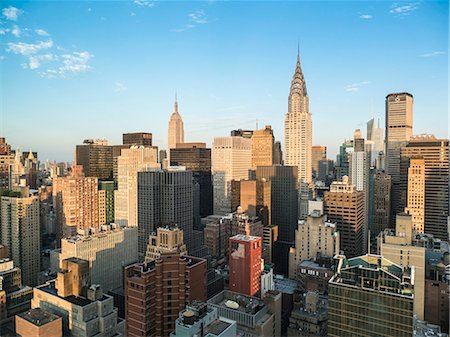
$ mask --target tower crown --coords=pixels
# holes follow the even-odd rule
[[[291,83],[290,96],[291,96],[295,93],[299,94],[301,96],[308,96],[307,92],[306,83],[302,72],[300,58],[300,53],[298,49],[298,51],[297,60],[295,72]]]

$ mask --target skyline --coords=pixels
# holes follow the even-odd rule
[[[302,68],[308,88],[313,124],[313,145],[327,145],[329,158],[334,160],[339,145],[346,139],[352,138],[354,129],[360,127],[365,136],[367,120],[379,117],[383,129],[385,96],[392,92],[407,91],[414,95],[414,134],[426,132],[441,138],[448,138],[448,23],[448,3],[443,1],[394,4],[390,2],[294,2],[273,3],[199,2],[153,2],[141,0],[126,2],[3,2],[0,31],[2,80],[1,133],[15,149],[38,151],[40,160],[72,161],[75,146],[87,138],[107,138],[111,144],[120,144],[122,133],[138,131],[151,132],[158,147],[167,149],[167,129],[176,89],[178,93],[179,110],[185,124],[186,141],[202,141],[211,146],[213,137],[227,136],[232,129],[255,127],[257,119],[260,129],[266,124],[272,125],[276,139],[283,144],[283,126],[291,80],[294,73],[299,39]],[[22,123],[28,117],[33,123]],[[68,134],[72,128],[79,131]]]

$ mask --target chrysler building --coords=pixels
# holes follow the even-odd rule
[[[308,187],[312,179],[312,118],[309,109],[309,102],[305,80],[302,71],[300,61],[300,53],[298,52],[296,68],[292,81],[288,101],[288,111],[285,117],[285,135],[284,139],[285,163],[286,166],[298,166],[299,196],[299,217],[302,218],[307,215],[308,211],[309,188]]]

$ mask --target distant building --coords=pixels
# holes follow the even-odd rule
[[[263,249],[262,256],[266,264],[267,263],[274,264],[274,253],[273,251],[276,244],[278,240],[278,226],[276,225],[268,225],[263,227]]]
[[[237,325],[235,321],[227,319],[223,317],[219,317],[217,309],[210,307],[209,308],[205,302],[194,301],[189,306],[188,304],[184,310],[180,312],[175,324],[175,330],[170,335],[170,337],[190,337],[197,336],[220,337],[235,337],[237,334]]]
[[[230,132],[230,136],[237,137],[241,137],[249,139],[251,139],[254,131],[252,130],[247,130],[239,129],[237,130],[233,130]]]
[[[367,141],[373,142],[373,146],[370,165],[373,166],[376,164],[376,159],[380,152],[385,152],[384,136],[383,129],[379,127],[379,119],[378,121],[378,125],[375,124],[375,118],[373,118],[367,122]],[[384,166],[377,166],[377,169],[384,169]]]
[[[327,148],[326,146],[322,146],[316,145],[317,146],[312,146],[312,157],[311,161],[312,165],[312,177],[316,179],[319,177],[319,161],[328,159],[327,158]]]
[[[125,271],[125,311],[127,336],[168,336],[174,329],[178,313],[194,300],[206,301],[206,260],[196,258],[188,256],[182,256],[178,253],[164,253],[160,258],[141,264],[135,264],[127,267]]]
[[[87,177],[95,177],[101,180],[109,180],[113,179],[113,153],[112,146],[108,145],[108,141],[104,139],[86,139],[81,146],[77,144],[75,158],[76,165],[81,165],[86,176]]]
[[[404,211],[411,215],[412,218],[413,228],[416,233],[424,233],[424,224],[425,202],[425,163],[423,159],[411,159],[408,170],[408,181],[407,202],[407,206]]]
[[[341,181],[344,176],[349,176],[349,155],[353,150],[353,140],[345,140],[343,144],[342,143],[339,149],[339,154],[337,158],[336,167],[336,177],[338,181]]]
[[[317,292],[308,292],[299,297],[298,300],[294,304],[294,309],[292,312],[289,320],[290,322],[287,335],[290,337],[305,336],[327,336],[327,321],[328,301],[326,297],[321,297]]]
[[[271,222],[271,216],[270,212],[271,206],[271,182],[264,179],[258,180],[231,180],[231,207],[233,212],[240,206],[247,215],[251,217],[259,217],[264,225],[269,225]]]
[[[270,291],[266,293],[263,299],[243,295],[225,290],[208,300],[208,307],[218,310],[218,316],[228,319],[236,321],[238,335],[253,337],[261,336],[272,337],[281,336],[281,294],[276,291]]]
[[[252,140],[247,138],[230,136],[231,137],[218,137],[214,138],[212,153],[213,194],[214,202],[214,214],[226,214],[232,211],[231,206],[231,180],[235,180],[248,178],[248,172],[251,168]]]
[[[62,318],[47,311],[40,308],[36,308],[28,311],[24,313],[20,314],[15,317],[15,331],[18,336],[28,337],[62,337]]]
[[[270,125],[266,125],[264,129],[258,130],[254,130],[251,138],[252,144],[252,158],[251,169],[256,170],[257,166],[269,166],[273,165],[274,144],[274,140],[273,131]]]
[[[99,225],[108,225],[114,222],[114,181],[100,181],[98,190],[99,198]]]
[[[333,182],[330,187],[330,192],[325,192],[324,211],[329,221],[336,224],[339,235],[339,247],[347,256],[352,257],[360,255],[363,250],[363,244],[364,208],[364,192],[357,191],[355,186],[350,184],[347,177],[344,176],[342,182]]]
[[[391,211],[391,189],[392,183],[391,176],[379,171],[374,174],[374,178],[373,206],[372,208],[373,212],[373,221],[371,231],[371,236],[376,236],[382,231],[390,227]]]
[[[9,189],[11,188],[10,183],[10,171],[11,151],[11,147],[10,145],[6,143],[6,139],[4,137],[0,137],[0,190],[3,189]]]
[[[38,284],[38,280],[37,276],[40,271],[41,259],[41,251],[40,220],[39,207],[39,200],[37,196],[21,197],[14,193],[10,193],[0,197],[0,224],[1,242],[8,248],[8,256],[22,271],[22,276],[23,284],[30,286],[34,286]]]
[[[273,161],[273,165],[283,165],[283,154],[281,146],[281,142],[277,141],[274,144],[274,150]]]
[[[413,325],[414,273],[410,273],[412,269],[399,266],[381,256],[373,255],[366,255],[349,259],[344,256],[339,256],[338,268],[336,273],[330,281],[329,288],[328,336],[346,336],[352,333],[359,336],[368,335],[377,335],[390,337],[411,336],[413,332]]]
[[[176,145],[179,144],[184,143],[184,125],[181,116],[178,111],[178,105],[177,96],[175,96],[174,109],[169,121],[168,126],[168,147],[169,163],[170,161],[170,150],[176,148]]]
[[[61,253],[60,262],[72,257],[86,260],[89,264],[89,270],[92,284],[96,284],[101,285],[105,292],[123,286],[123,272],[125,267],[138,261],[137,247],[138,237],[137,232],[137,228],[122,228],[115,224],[101,226],[101,230],[92,232],[88,230],[81,231],[75,236],[68,237],[61,240]]]
[[[151,147],[152,145],[152,133],[140,132],[137,132],[133,133],[124,133],[122,136],[123,141],[123,145],[127,145],[132,146],[132,145],[143,146],[147,146]]]

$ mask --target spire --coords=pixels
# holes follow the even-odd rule
[[[178,107],[177,94],[177,90],[175,90],[175,96],[174,109],[174,113],[177,113],[178,115]]]
[[[297,59],[297,63],[300,64],[300,55],[299,42],[299,38],[298,40],[298,50]]]
[[[294,93],[295,92],[299,93],[302,96],[307,96],[307,92],[306,85],[302,71],[301,66],[300,60],[300,56],[299,41],[298,42],[298,50],[296,67],[294,75],[291,84],[291,89],[290,94]]]

